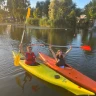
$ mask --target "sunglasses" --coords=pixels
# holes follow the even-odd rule
[[[28,49],[32,49],[32,47],[28,47]]]

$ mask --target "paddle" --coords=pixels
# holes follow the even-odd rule
[[[87,51],[91,51],[91,47],[87,45],[84,45],[79,47],[75,46],[72,46],[72,48],[80,48]],[[67,46],[54,46],[54,45],[51,47],[69,47]]]
[[[20,54],[20,49],[19,52],[16,56],[14,60],[14,64],[15,66],[19,66]],[[28,8],[26,19],[27,20],[28,19],[30,15],[30,10],[32,9]],[[24,36],[24,33],[25,31],[24,29],[21,40],[21,44],[22,44]],[[26,23],[25,25],[25,29],[26,29]]]
[[[87,45],[84,45],[79,47],[75,46],[72,46],[72,48],[80,48],[87,51],[91,51],[91,47]],[[55,45],[51,45],[52,47],[63,47],[61,48],[65,47],[69,47],[67,46],[61,46]],[[49,45],[51,44],[45,44],[45,46],[48,45],[46,46],[51,46]]]
[[[20,49],[19,52],[16,56],[14,60],[14,64],[15,66],[19,66],[20,54]],[[24,29],[21,40],[21,44],[22,44],[24,36],[25,31]]]

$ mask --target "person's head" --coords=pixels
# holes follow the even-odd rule
[[[32,51],[32,47],[31,46],[27,46],[27,52],[31,52]]]
[[[62,55],[63,51],[62,53],[62,50],[58,50],[57,53],[57,55]]]

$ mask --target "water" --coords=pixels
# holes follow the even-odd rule
[[[34,76],[31,76],[27,73],[20,67],[15,67],[13,63],[12,49],[13,50],[19,51],[18,48],[21,38],[22,33],[24,29],[17,26],[13,26],[7,25],[5,26],[0,26],[0,96],[43,96],[65,96],[75,96],[75,95],[64,89],[50,84]],[[66,62],[81,72],[94,80],[96,80],[96,56],[96,35],[95,31],[93,32],[88,32],[88,30],[76,30],[74,33],[74,30],[70,29],[67,30],[63,29],[46,29],[35,28],[31,29],[30,27],[27,27],[27,31],[24,37],[23,46],[24,46],[24,50],[26,50],[26,46],[29,44],[46,43],[50,44],[66,46],[68,45],[76,46],[87,45],[91,46],[92,50],[93,51],[85,51],[80,48],[75,48],[73,47],[71,51],[66,57]],[[42,52],[50,56],[52,56],[49,50],[48,51],[48,46],[34,46],[32,50],[34,51],[37,57],[38,57],[38,52]],[[53,50],[56,52],[59,48],[54,47]],[[65,52],[66,52],[67,48],[60,48]]]

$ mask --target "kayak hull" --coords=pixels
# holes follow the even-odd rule
[[[61,68],[55,65],[56,63],[55,59],[52,58],[44,54],[39,52],[40,58],[44,61],[46,65],[53,69],[57,72],[61,74],[63,76],[67,78],[73,82],[91,91],[96,93],[96,82],[90,78],[81,73],[72,67],[67,64],[65,65],[68,67],[62,68]]]
[[[41,79],[52,84],[59,86],[75,94],[76,95],[96,95],[94,93],[88,90],[86,90],[86,89],[79,86],[69,80],[53,70],[45,65],[40,63],[38,65],[34,66],[30,66],[24,63],[26,62],[24,60],[20,60],[19,62],[20,66],[30,73],[31,74],[32,74]],[[18,55],[18,53],[13,51],[13,53],[12,51],[13,55],[14,59],[15,59],[17,53]]]

